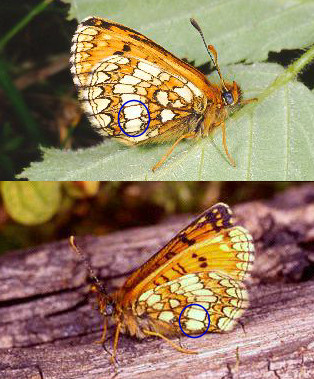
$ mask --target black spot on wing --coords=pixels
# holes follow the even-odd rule
[[[169,280],[169,278],[163,275],[161,275],[161,278],[165,281],[163,282],[168,282]]]
[[[135,34],[130,34],[130,37],[136,40],[141,42],[146,41],[146,38],[143,36]]]
[[[156,119],[160,122],[162,122],[161,112],[157,112],[159,113],[155,116],[155,120]]]
[[[82,23],[82,25],[87,26],[95,26],[100,27],[106,29],[110,29],[112,25],[112,24],[104,20],[97,18],[92,18],[94,17],[86,19]]]
[[[126,32],[131,33],[136,33],[140,35],[142,35],[136,31],[135,30],[128,27],[124,25],[118,24],[120,25],[114,24],[114,26]],[[144,36],[141,37],[145,38]]]
[[[130,46],[129,46],[125,44],[123,47],[123,51],[127,52],[131,50]]]
[[[138,33],[144,39],[146,38],[134,30],[126,26],[119,24],[118,24],[95,17],[91,17],[82,22],[82,25],[89,26],[95,26],[103,28],[108,30],[114,27],[129,33],[133,33],[131,34]]]
[[[176,255],[176,253],[170,251],[166,253],[165,257],[168,259],[170,259]]]
[[[179,237],[181,241],[189,246],[193,245],[196,241],[193,239],[188,239],[185,233],[181,233],[179,236]]]
[[[220,203],[214,206],[208,210],[204,215],[208,223],[209,222],[210,222],[214,230],[218,232],[222,229],[230,228],[233,226],[232,217],[232,213],[230,209],[227,205]]]
[[[177,262],[178,267],[184,272],[182,273],[187,273],[187,272],[184,268],[183,266],[178,263]]]

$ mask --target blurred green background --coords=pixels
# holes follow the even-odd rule
[[[270,198],[287,188],[301,184],[292,182],[142,182],[13,182],[0,182],[0,254],[10,250],[33,246],[46,242],[67,238],[72,234],[77,235],[103,235],[118,230],[122,230],[130,227],[156,224],[175,214],[186,213],[199,213],[218,201],[222,201],[230,205],[253,200]]]
[[[39,145],[62,147],[78,146],[83,147],[92,145],[103,140],[92,129],[84,117],[78,129],[76,127],[82,116],[69,68],[69,59],[71,40],[77,25],[77,21],[66,21],[69,6],[60,1],[48,1],[28,0],[17,2],[13,2],[9,0],[0,0],[0,118],[0,179],[5,180],[10,180],[31,162],[40,158]]]
[[[38,161],[40,157],[39,146],[72,147],[85,147],[94,145],[102,140],[90,126],[86,118],[82,115],[70,73],[68,63],[72,36],[77,24],[77,20],[67,21],[69,6],[59,0],[51,1],[26,0],[17,2],[9,0],[0,0],[0,15],[1,19],[0,28],[0,179],[9,180],[14,179],[16,174],[33,161]],[[276,62],[286,66],[302,54],[301,50],[284,50],[278,53],[269,53],[268,62]],[[312,89],[314,85],[313,64],[308,66],[300,76],[300,80]],[[208,63],[198,68],[206,74],[210,72]]]

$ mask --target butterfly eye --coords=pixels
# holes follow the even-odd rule
[[[106,309],[105,313],[107,316],[111,316],[113,314],[114,308],[113,304],[108,304],[106,305]]]
[[[222,93],[222,96],[224,101],[226,105],[231,105],[235,102],[234,101],[233,97],[230,91],[226,91]]]

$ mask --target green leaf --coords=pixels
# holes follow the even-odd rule
[[[35,225],[43,223],[52,218],[58,210],[60,204],[61,196],[60,183],[56,182],[2,182],[0,187],[4,203],[5,209],[16,222],[26,225]]]
[[[220,129],[212,137],[198,141],[182,142],[162,167],[152,174],[151,167],[158,162],[170,146],[166,144],[134,148],[125,147],[111,140],[89,149],[74,151],[63,151],[55,149],[43,149],[44,155],[42,162],[34,163],[17,177],[38,180],[264,180],[304,180],[313,178],[313,156],[309,141],[313,140],[313,94],[302,84],[293,80],[304,65],[301,58],[298,63],[301,67],[293,66],[285,71],[279,66],[272,64],[234,65],[222,71],[227,81],[235,80],[242,86],[246,98],[259,95],[259,103],[249,105],[233,115],[227,122],[227,135],[229,151],[237,162],[237,167],[233,168],[228,162],[222,147]],[[314,2],[303,0],[174,0],[170,1],[136,0],[98,0],[91,2],[87,0],[67,0],[71,5],[71,15],[79,20],[91,15],[105,17],[119,22],[140,31],[177,55],[192,60],[198,65],[209,60],[199,36],[188,21],[191,16],[198,20],[209,43],[214,44],[218,51],[220,63],[225,64],[241,61],[251,62],[266,59],[269,51],[304,47],[313,43],[314,19],[308,16],[314,12]],[[311,58],[306,52],[304,62],[309,62]],[[217,75],[213,73],[209,80],[217,80]],[[313,55],[313,49],[308,51]]]
[[[314,28],[314,17],[310,17],[314,12],[314,0],[170,0],[134,0],[130,1],[120,0],[63,0],[71,4],[70,16],[76,18],[80,21],[87,16],[97,16],[113,20],[135,29],[158,43],[178,56],[195,62],[197,66],[208,61],[208,57],[198,34],[189,23],[189,18],[193,17],[198,21],[203,30],[207,43],[213,44],[218,51],[220,63],[225,64],[242,61],[253,62],[267,59],[269,51],[277,51],[305,47],[313,44]]]
[[[261,101],[246,106],[227,120],[227,138],[229,150],[237,164],[236,168],[232,167],[227,160],[221,142],[221,132],[219,128],[213,137],[199,140],[180,143],[162,167],[154,173],[150,170],[171,145],[165,144],[135,148],[125,147],[112,140],[106,141],[98,146],[83,150],[73,151],[62,151],[55,149],[43,149],[44,157],[42,162],[32,164],[17,177],[33,180],[309,180],[314,178],[314,155],[311,142],[314,138],[313,122],[314,118],[314,100],[313,93],[301,83],[291,80],[293,67],[285,70],[279,65],[267,63],[248,65],[235,65],[223,70],[224,76],[230,80],[237,80],[243,89],[246,99],[260,94]],[[314,52],[309,50],[306,54]]]

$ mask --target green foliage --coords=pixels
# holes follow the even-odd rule
[[[5,33],[0,33],[0,81],[1,103],[1,118],[2,124],[0,127],[0,175],[2,179],[9,178],[13,178],[16,170],[16,164],[23,168],[23,155],[27,155],[31,150],[30,146],[34,147],[41,143],[46,144],[47,142],[44,129],[40,128],[32,111],[24,97],[24,93],[14,79],[26,69],[19,65],[15,65],[18,60],[24,57],[24,53],[20,48],[21,45],[26,45],[22,41],[23,32],[33,20],[43,12],[53,0],[44,0],[38,4],[29,6],[26,1],[18,7],[8,6],[2,2],[0,7],[2,12],[1,18],[3,21],[0,26],[5,28]],[[15,43],[17,54],[8,53]],[[19,17],[22,12],[27,12],[23,17]],[[32,62],[28,61],[27,66],[32,66]],[[18,17],[12,17],[12,14],[18,14]],[[33,38],[28,35],[29,42]],[[19,157],[14,161],[14,155]],[[7,24],[11,25],[7,30]],[[42,56],[42,61],[46,60]],[[6,122],[2,120],[7,118]]]
[[[198,180],[306,180],[314,177],[314,157],[311,151],[311,143],[314,139],[313,121],[314,117],[314,96],[302,83],[292,81],[265,93],[264,99],[256,104],[249,104],[231,117],[227,123],[227,137],[229,149],[237,164],[236,168],[232,167],[226,159],[221,142],[221,130],[217,131],[212,139],[208,138],[197,141],[182,142],[162,167],[154,173],[150,170],[168,148],[167,144],[136,148],[125,147],[111,140],[92,148],[75,151],[61,151],[57,149],[43,149],[44,157],[42,162],[33,164],[17,177],[33,180]],[[242,65],[234,65],[224,74],[231,79],[236,78],[244,89],[246,97],[251,97],[261,92],[285,70],[275,64],[255,64],[250,66]]]
[[[15,110],[30,137],[36,141],[40,141],[40,134],[35,121],[30,112],[21,94],[16,87],[11,79],[8,71],[6,66],[6,62],[0,57],[0,86],[5,92],[7,96],[10,100]],[[46,8],[50,4],[52,0],[45,0],[38,4],[32,9],[29,12],[23,19],[16,23],[12,29],[8,31],[5,35],[0,38],[0,54],[11,39],[22,30],[26,27],[29,22]]]
[[[41,224],[47,221],[53,217],[59,208],[61,197],[60,182],[1,182],[1,193],[6,210],[11,217],[17,222],[28,226]]]
[[[20,92],[16,87],[11,79],[7,69],[7,66],[0,56],[0,87],[5,93],[7,97],[11,102],[14,109],[25,129],[25,134],[29,135],[29,137],[37,142],[41,141],[40,140],[40,133],[35,121],[22,96]]]
[[[126,148],[111,140],[92,148],[75,151],[63,151],[55,149],[43,149],[44,157],[42,162],[33,164],[17,177],[35,180],[262,180],[305,180],[314,178],[314,156],[310,148],[313,138],[314,100],[313,93],[294,79],[298,72],[313,59],[314,49],[309,50],[297,63],[285,70],[280,66],[268,63],[256,63],[252,65],[234,64],[239,61],[254,62],[266,59],[269,51],[279,51],[283,49],[301,48],[313,44],[314,20],[308,16],[314,12],[314,1],[280,0],[253,1],[243,0],[164,1],[98,1],[81,0],[71,4],[71,15],[80,19],[92,14],[116,20],[143,33],[179,56],[192,60],[198,65],[208,60],[199,37],[189,24],[188,19],[192,16],[198,20],[209,42],[217,48],[220,62],[224,65],[233,64],[222,69],[227,81],[236,80],[242,87],[246,98],[258,96],[259,102],[245,107],[230,118],[227,123],[227,137],[229,150],[238,165],[234,169],[228,162],[222,147],[220,129],[210,138],[180,144],[172,155],[160,169],[152,174],[151,168],[169,148],[167,144],[137,148]],[[216,80],[216,74],[212,73],[209,80]]]
[[[134,0],[130,1],[120,0],[74,0],[66,0],[71,6],[70,15],[79,21],[88,16],[97,16],[110,19],[131,27],[157,42],[178,56],[195,62],[196,66],[205,63],[208,59],[198,35],[189,22],[190,17],[195,18],[200,24],[209,43],[214,45],[218,50],[220,63],[224,65],[245,60],[249,62],[266,60],[269,51],[279,51],[283,49],[294,49],[308,46],[313,43],[314,21],[310,15],[314,13],[314,2],[310,0],[179,0]]]

